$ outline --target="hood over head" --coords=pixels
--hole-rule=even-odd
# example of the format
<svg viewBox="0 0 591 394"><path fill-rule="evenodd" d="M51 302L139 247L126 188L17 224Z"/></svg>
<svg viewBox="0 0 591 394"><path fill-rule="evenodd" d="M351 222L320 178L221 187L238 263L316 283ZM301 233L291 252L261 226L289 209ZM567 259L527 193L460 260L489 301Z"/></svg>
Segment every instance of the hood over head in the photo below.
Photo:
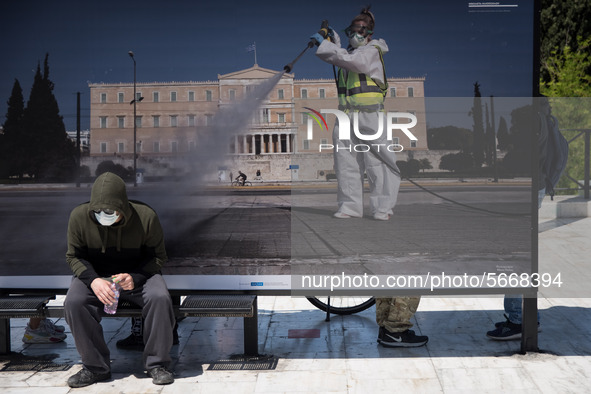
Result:
<svg viewBox="0 0 591 394"><path fill-rule="evenodd" d="M118 211L127 222L131 214L131 210L127 196L125 183L120 177L113 173L109 172L105 172L98 177L95 181L92 188L88 214L95 222L93 211L108 209Z"/></svg>

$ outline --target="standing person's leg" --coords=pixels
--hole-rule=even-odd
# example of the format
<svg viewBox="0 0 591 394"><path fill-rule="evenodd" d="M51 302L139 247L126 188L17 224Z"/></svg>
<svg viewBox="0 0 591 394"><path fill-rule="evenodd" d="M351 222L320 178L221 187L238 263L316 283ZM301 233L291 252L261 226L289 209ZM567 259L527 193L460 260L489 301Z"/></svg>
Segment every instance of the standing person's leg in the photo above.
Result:
<svg viewBox="0 0 591 394"><path fill-rule="evenodd" d="M356 217L363 217L363 175L364 171L363 162L363 157L355 151L351 140L340 140L338 137L339 128L338 121L333 130L334 158L334 165L338 183L337 188L337 195L338 209L334 216L339 218Z"/></svg>
<svg viewBox="0 0 591 394"><path fill-rule="evenodd" d="M39 318L33 317L35 318L30 318L22 338L23 342L28 344L41 343L56 343L64 341L67 336L64 332L66 327L60 325L56 325L49 319L43 317Z"/></svg>
<svg viewBox="0 0 591 394"><path fill-rule="evenodd" d="M73 278L71 285L67 293L64 303L64 310L66 321L69 325L84 368L68 380L68 384L72 387L83 387L99 381L110 379L111 375L110 366L110 353L105 341L102 327L100 323L101 319L101 311L104 306L87 286L77 278Z"/></svg>
<svg viewBox="0 0 591 394"><path fill-rule="evenodd" d="M416 312L420 301L420 297L396 297L394 298L376 298L376 321L379 326L378 342L384 346L389 347L416 347L424 345L428 342L428 336L416 336L414 331L409 329L413 326L410 320Z"/></svg>
<svg viewBox="0 0 591 394"><path fill-rule="evenodd" d="M144 348L143 337L143 319L140 317L131 317L130 320L131 323L130 328L130 335L123 339L121 339L116 342L116 346L119 348L134 349L140 350Z"/></svg>
<svg viewBox="0 0 591 394"><path fill-rule="evenodd" d="M378 220L389 220L389 215L393 215L393 209L396 203L401 180L396 162L396 153L388 149L390 143L387 139L387 135L384 129L383 118L383 114L379 112L366 113L362 112L359 115L359 133L366 135L375 135L376 137L370 141L366 141L371 150L363 153L365 168L369 180L370 188L370 195L369 202L371 215ZM380 126L380 116L382 119L381 135L377 136Z"/></svg>
<svg viewBox="0 0 591 394"><path fill-rule="evenodd" d="M506 322L495 322L495 329L487 332L486 335L490 338L496 340L505 340L520 339L522 330L522 309L523 299L522 295L504 295L504 307ZM545 196L545 187L538 190L538 209L541 208L542 203ZM538 310L538 331L540 331L540 315Z"/></svg>

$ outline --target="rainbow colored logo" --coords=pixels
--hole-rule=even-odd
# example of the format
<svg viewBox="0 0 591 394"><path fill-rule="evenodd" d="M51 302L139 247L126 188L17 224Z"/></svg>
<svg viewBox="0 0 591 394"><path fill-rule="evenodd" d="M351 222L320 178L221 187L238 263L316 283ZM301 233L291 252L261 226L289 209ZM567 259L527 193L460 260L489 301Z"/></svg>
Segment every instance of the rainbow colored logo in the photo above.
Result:
<svg viewBox="0 0 591 394"><path fill-rule="evenodd" d="M313 113L308 113L306 112L307 115L313 118L320 127L322 131L323 126L321 125L324 125L325 130L329 131L328 130L328 128L327 123L323 116L317 111L311 108L307 107L303 107L303 108L308 110L312 112Z"/></svg>

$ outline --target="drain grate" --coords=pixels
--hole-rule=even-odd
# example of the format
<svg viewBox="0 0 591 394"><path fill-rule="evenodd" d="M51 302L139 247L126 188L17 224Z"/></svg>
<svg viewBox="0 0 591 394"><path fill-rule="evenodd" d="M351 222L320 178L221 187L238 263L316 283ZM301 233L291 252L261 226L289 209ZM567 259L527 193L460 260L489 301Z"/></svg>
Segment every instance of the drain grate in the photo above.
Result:
<svg viewBox="0 0 591 394"><path fill-rule="evenodd" d="M9 371L15 372L32 371L53 372L70 370L71 366L70 364L62 364L56 363L44 358L14 356L10 356L6 358L0 358L0 363L8 361L0 370L0 372Z"/></svg>
<svg viewBox="0 0 591 394"><path fill-rule="evenodd" d="M207 369L208 370L218 371L241 370L275 370L278 362L278 358L274 356L261 355L257 356L246 356L241 355L237 356L232 356L226 360L219 360L211 363Z"/></svg>

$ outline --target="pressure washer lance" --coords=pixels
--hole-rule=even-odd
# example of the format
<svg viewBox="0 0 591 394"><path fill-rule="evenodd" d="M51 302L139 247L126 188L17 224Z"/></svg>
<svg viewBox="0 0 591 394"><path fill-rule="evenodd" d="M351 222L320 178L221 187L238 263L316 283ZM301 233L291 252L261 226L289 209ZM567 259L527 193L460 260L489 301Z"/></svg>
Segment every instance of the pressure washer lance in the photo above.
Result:
<svg viewBox="0 0 591 394"><path fill-rule="evenodd" d="M308 43L305 49L290 63L284 67L285 72L290 73L294 65L299 59L308 49L313 47L313 46L318 44L318 41L316 39L312 38ZM325 39L331 40L329 33L329 25L328 20L323 20L321 24L321 29L317 32Z"/></svg>

